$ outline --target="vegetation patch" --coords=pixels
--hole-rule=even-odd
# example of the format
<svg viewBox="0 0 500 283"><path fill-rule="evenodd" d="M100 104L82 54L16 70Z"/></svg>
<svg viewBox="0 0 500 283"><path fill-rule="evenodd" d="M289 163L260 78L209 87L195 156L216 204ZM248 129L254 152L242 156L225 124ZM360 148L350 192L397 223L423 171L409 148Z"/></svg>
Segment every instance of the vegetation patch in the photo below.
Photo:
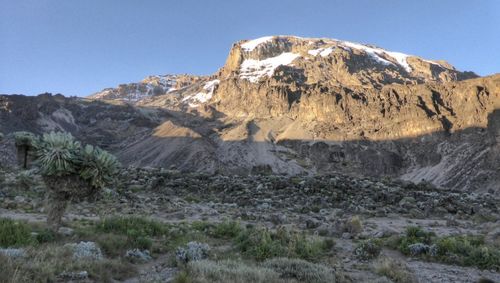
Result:
<svg viewBox="0 0 500 283"><path fill-rule="evenodd" d="M243 229L243 228L239 222L235 221L224 220L223 222L214 224L203 221L198 221L191 223L191 227L195 230L206 233L214 238L221 239L228 239L236 237Z"/></svg>
<svg viewBox="0 0 500 283"><path fill-rule="evenodd" d="M279 273L281 278L290 279L294 279L299 282L322 283L328 283L336 281L335 272L333 269L321 264L313 263L303 260L299 259L281 258L274 258L264 262L263 266Z"/></svg>
<svg viewBox="0 0 500 283"><path fill-rule="evenodd" d="M31 234L31 229L26 223L5 218L0 218L0 247L17 247L26 246L34 243L35 242Z"/></svg>
<svg viewBox="0 0 500 283"><path fill-rule="evenodd" d="M37 249L27 249L28 255L23 260L11 259L4 256L0 256L0 270L2 270L0 277L1 282L59 282L64 273L78 272L87 271L89 278L97 282L113 282L113 280L122 280L134 276L137 272L134 266L127 262L119 260L110 260L106 259L100 260L74 260L71 251L64 247L51 245L47 245Z"/></svg>
<svg viewBox="0 0 500 283"><path fill-rule="evenodd" d="M229 261L231 260L217 261L204 260L198 261L190 262L185 273L180 273L174 282L195 282L199 283L206 282L236 282L247 283L285 282L278 273L268 268L246 264L240 261Z"/></svg>
<svg viewBox="0 0 500 283"><path fill-rule="evenodd" d="M405 235L399 238L397 242L397 248L402 252L407 255L415 256L430 260L465 266L475 266L482 269L489 269L500 270L500 250L494 247L485 244L483 237L467 235L463 236L454 236L438 237L433 233L426 232L418 227L408 227Z"/></svg>
<svg viewBox="0 0 500 283"><path fill-rule="evenodd" d="M367 260L375 258L380 254L381 250L381 243L379 240L375 239L368 239L357 244L357 246L354 251L355 256L359 259L363 260Z"/></svg>
<svg viewBox="0 0 500 283"><path fill-rule="evenodd" d="M95 240L100 244L105 252L110 255L117 255L130 248L147 249L152 249L155 238L159 238L163 239L169 235L169 226L160 222L140 217L122 217L116 216L103 219L95 225L95 230L97 233L101 233Z"/></svg>
<svg viewBox="0 0 500 283"><path fill-rule="evenodd" d="M282 257L299 258L312 261L316 261L325 255L332 248L334 244L332 240L326 240L318 238L309 238L303 233L294 232L283 228L273 231L266 229L253 228L243 229L235 239L236 247L245 255L260 261L275 257Z"/></svg>
<svg viewBox="0 0 500 283"><path fill-rule="evenodd" d="M385 276L391 280L396 283L412 283L417 282L414 276L406 266L402 263L393 259L387 257L383 257L375 262L374 267L376 273L380 275Z"/></svg>

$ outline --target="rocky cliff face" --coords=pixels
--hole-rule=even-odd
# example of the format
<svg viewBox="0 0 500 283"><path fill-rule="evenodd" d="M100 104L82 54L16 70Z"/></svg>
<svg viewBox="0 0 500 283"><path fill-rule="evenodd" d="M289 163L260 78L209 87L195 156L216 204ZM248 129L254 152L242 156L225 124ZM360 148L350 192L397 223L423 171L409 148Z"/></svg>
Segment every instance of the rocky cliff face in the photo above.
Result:
<svg viewBox="0 0 500 283"><path fill-rule="evenodd" d="M143 166L175 166L182 170L218 171L241 173L270 171L289 174L339 172L358 175L384 175L417 181L427 180L441 186L463 189L500 191L500 75L479 78L473 73L459 71L445 61L433 61L372 46L331 39L318 39L279 36L239 42L233 45L225 64L216 74L208 77L184 76L152 76L136 84L122 85L115 89L107 89L86 99L69 99L45 96L34 98L3 96L0 101L0 131L9 132L15 129L28 129L40 132L52 129L67 130L86 140L96 142L114 151L124 163Z"/></svg>
<svg viewBox="0 0 500 283"><path fill-rule="evenodd" d="M203 80L204 77L188 75L158 75L156 76L151 76L147 77L140 82L136 83L121 84L115 88L107 88L88 97L89 99L102 100L122 101L134 104L143 101L145 101L153 97L168 94L175 96L179 94L179 90L183 90L189 86Z"/></svg>

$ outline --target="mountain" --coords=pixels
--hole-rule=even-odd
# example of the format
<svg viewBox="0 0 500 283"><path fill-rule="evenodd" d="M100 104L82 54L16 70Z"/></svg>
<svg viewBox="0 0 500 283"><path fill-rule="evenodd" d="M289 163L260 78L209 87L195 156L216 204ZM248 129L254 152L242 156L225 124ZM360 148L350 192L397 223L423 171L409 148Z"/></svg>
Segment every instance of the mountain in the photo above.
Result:
<svg viewBox="0 0 500 283"><path fill-rule="evenodd" d="M462 72L443 61L434 61L373 46L332 39L301 38L292 36L273 36L234 43L224 65L212 76L169 75L149 77L142 81L107 89L83 99L44 95L38 97L0 96L0 131L28 130L39 132L56 129L69 131L82 140L96 143L112 151L127 165L174 167L187 171L226 172L241 174L272 171L276 173L299 174L341 172L353 175L387 176L416 181L426 180L440 186L471 190L500 190L500 75L480 78L472 72Z"/></svg>
<svg viewBox="0 0 500 283"><path fill-rule="evenodd" d="M177 90L182 89L202 79L204 77L188 75L160 75L156 76L149 76L140 82L136 83L121 84L115 88L107 88L88 97L92 99L111 100L116 100L125 101L131 103L136 103L145 100L154 96L157 96L169 93L175 94Z"/></svg>

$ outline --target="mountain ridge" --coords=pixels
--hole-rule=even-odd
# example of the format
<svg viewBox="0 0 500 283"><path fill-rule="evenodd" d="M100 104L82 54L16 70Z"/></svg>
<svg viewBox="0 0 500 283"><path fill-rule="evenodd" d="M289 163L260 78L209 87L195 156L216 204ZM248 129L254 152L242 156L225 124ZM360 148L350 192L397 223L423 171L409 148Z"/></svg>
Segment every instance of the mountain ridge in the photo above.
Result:
<svg viewBox="0 0 500 283"><path fill-rule="evenodd" d="M425 180L441 186L467 190L499 190L500 144L499 131L500 75L481 77L469 72L460 72L450 65L365 45L336 40L298 38L287 36L275 36L234 43L225 63L217 72L209 76L153 76L139 83L83 99L70 99L47 95L35 98L0 97L1 131L8 133L14 130L31 130L37 132L56 130L69 131L82 140L98 144L112 151L127 165L167 167L174 166L184 171L225 172L241 174L265 171L286 174L315 174L338 172L359 175L387 176L415 181ZM154 92L155 86L162 89Z"/></svg>

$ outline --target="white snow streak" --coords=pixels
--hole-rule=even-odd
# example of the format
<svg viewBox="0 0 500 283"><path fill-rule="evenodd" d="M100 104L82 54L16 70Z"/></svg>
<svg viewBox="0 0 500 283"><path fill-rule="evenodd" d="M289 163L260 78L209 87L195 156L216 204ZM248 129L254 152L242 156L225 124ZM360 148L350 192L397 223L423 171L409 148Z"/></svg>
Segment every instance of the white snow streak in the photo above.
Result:
<svg viewBox="0 0 500 283"><path fill-rule="evenodd" d="M279 55L275 57L268 58L263 60L247 59L243 61L240 67L240 77L254 83L258 81L262 77L267 76L269 77L273 75L276 68L281 65L287 65L301 55L293 53L287 52Z"/></svg>
<svg viewBox="0 0 500 283"><path fill-rule="evenodd" d="M316 49L310 50L308 50L308 54L312 55L313 56L317 56L318 54L323 57L327 57L330 53L332 53L335 48L335 47L331 46L333 47L323 48Z"/></svg>
<svg viewBox="0 0 500 283"><path fill-rule="evenodd" d="M374 48L359 44L345 41L341 41L342 44L348 47L365 51L369 55L377 61L383 64L388 65L393 63L381 57L384 53L389 56L395 59L397 63L401 66L408 72L412 70L407 61L407 57L411 56L406 54L397 52L393 52L378 48Z"/></svg>
<svg viewBox="0 0 500 283"><path fill-rule="evenodd" d="M190 95L183 98L182 101L183 102L189 101L188 104L191 107L196 107L200 105L199 103L205 103L209 101L212 97L216 86L220 83L220 80L213 80L206 83L205 84L202 91L193 95Z"/></svg>
<svg viewBox="0 0 500 283"><path fill-rule="evenodd" d="M312 55L313 56L317 56L323 49L321 48L319 49L308 50L308 54Z"/></svg>
<svg viewBox="0 0 500 283"><path fill-rule="evenodd" d="M241 48L245 50L246 51L250 51L254 50L257 46L261 44L269 41L272 40L273 36L265 36L267 37L262 37L257 39L251 40L241 45Z"/></svg>

